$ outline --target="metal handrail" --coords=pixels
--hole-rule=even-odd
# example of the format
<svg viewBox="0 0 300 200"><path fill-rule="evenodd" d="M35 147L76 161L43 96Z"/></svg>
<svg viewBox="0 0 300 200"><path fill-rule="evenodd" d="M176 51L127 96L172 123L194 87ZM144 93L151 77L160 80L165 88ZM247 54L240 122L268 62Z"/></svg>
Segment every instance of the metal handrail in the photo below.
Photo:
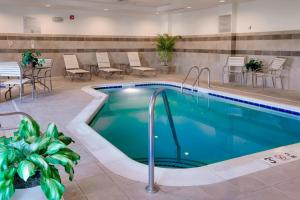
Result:
<svg viewBox="0 0 300 200"><path fill-rule="evenodd" d="M181 92L183 92L183 88L184 84L187 80L193 70L193 69L197 69L198 74L198 78L200 74L200 70L198 66L194 66L190 68L188 73L185 78L182 82L181 87ZM197 78L196 82L198 80ZM198 83L199 85L199 80Z"/></svg>
<svg viewBox="0 0 300 200"><path fill-rule="evenodd" d="M17 115L21 115L30 119L30 120L34 120L33 119L29 114L22 112L11 112L7 113L0 113L0 117L7 116ZM1 129L1 125L0 123L0 127Z"/></svg>
<svg viewBox="0 0 300 200"><path fill-rule="evenodd" d="M208 83L208 87L209 89L211 85L210 81L211 83L211 72L209 68L207 67L200 67L202 68L198 68L200 69L200 73L199 73L197 78L193 84L193 88L196 84L198 80L198 85L199 87L199 83L200 77L203 71L207 71L208 73L208 78L207 76L208 81L207 79Z"/></svg>
<svg viewBox="0 0 300 200"><path fill-rule="evenodd" d="M155 166L154 159L154 108L157 97L161 94L162 94L163 99L166 110L171 128L172 133L177 147L177 157L179 153L179 159L180 157L180 147L177 136L176 137L176 132L168 100L164 87L155 91L154 92L151 97L149 104L149 109L148 130L149 143L148 156L148 186L146 187L146 191L150 193L155 193L159 191L159 187L155 184L154 179L154 170Z"/></svg>

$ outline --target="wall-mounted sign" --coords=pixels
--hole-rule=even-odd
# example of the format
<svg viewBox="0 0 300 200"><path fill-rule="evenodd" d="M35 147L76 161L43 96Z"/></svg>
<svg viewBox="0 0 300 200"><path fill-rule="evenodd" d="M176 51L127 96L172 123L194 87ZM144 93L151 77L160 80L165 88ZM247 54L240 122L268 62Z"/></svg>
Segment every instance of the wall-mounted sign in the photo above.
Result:
<svg viewBox="0 0 300 200"><path fill-rule="evenodd" d="M23 23L24 33L41 33L41 25L38 19L34 17L30 17L24 16L23 19Z"/></svg>

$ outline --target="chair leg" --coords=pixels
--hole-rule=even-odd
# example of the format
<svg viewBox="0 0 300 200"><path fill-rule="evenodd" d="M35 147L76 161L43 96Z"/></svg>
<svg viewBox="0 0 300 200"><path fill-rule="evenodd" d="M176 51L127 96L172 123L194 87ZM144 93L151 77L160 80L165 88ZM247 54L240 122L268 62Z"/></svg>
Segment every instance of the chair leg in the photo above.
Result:
<svg viewBox="0 0 300 200"><path fill-rule="evenodd" d="M19 91L20 93L20 104L22 102L22 98L23 90L23 85L20 85Z"/></svg>
<svg viewBox="0 0 300 200"><path fill-rule="evenodd" d="M9 88L4 94L5 101L6 100L8 100L7 95L9 95L9 99L13 99L12 98L11 88L12 89L10 86Z"/></svg>
<svg viewBox="0 0 300 200"><path fill-rule="evenodd" d="M44 94L46 93L46 86L45 88L46 82L46 76L43 80L44 88L43 86ZM48 90L48 92L49 92L49 91Z"/></svg>
<svg viewBox="0 0 300 200"><path fill-rule="evenodd" d="M283 77L280 76L281 86L282 91L284 88L283 81Z"/></svg>
<svg viewBox="0 0 300 200"><path fill-rule="evenodd" d="M50 86L50 91L52 91L53 90L52 81L51 75L49 80Z"/></svg>
<svg viewBox="0 0 300 200"><path fill-rule="evenodd" d="M276 88L276 78L275 80L273 76L272 79L273 87Z"/></svg>
<svg viewBox="0 0 300 200"><path fill-rule="evenodd" d="M66 75L69 79L69 80L73 81L72 78L71 74L67 72L66 71L65 77Z"/></svg>
<svg viewBox="0 0 300 200"><path fill-rule="evenodd" d="M241 85L243 85L244 80L243 79L243 75L241 73L240 77L241 77L240 83L241 81Z"/></svg>
<svg viewBox="0 0 300 200"><path fill-rule="evenodd" d="M222 74L222 85L224 85L224 74Z"/></svg>

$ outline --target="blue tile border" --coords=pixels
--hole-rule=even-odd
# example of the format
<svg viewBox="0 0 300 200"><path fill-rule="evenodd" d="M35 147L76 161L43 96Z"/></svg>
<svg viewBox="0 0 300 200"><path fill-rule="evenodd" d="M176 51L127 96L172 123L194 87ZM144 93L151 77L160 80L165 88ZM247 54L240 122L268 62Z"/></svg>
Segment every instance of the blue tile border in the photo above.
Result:
<svg viewBox="0 0 300 200"><path fill-rule="evenodd" d="M105 89L103 90L108 89L114 89L123 88L123 86L121 85L117 86L106 86L94 88L97 90L101 90L102 88L102 90Z"/></svg>
<svg viewBox="0 0 300 200"><path fill-rule="evenodd" d="M300 112L293 111L276 107L258 103L253 102L236 98L226 96L213 93L208 93L208 95L215 97L224 99L228 100L245 104L258 107L263 108L270 110L279 112L296 116L300 116ZM138 87L157 86L166 86L170 87L177 88L181 89L181 87L177 85L174 85L166 83L143 83L141 84L133 84L132 86ZM110 89L114 89L123 88L123 86L122 85L119 85L115 86L105 86L96 88L94 88L98 90L103 89L103 90ZM198 90L185 87L182 89L193 92L198 92Z"/></svg>
<svg viewBox="0 0 300 200"><path fill-rule="evenodd" d="M211 96L212 96L224 99L229 100L246 104L250 105L267 109L280 112L297 116L300 116L300 113L298 112L289 110L276 107L266 105L258 103L256 103L248 101L235 98L225 96L212 93L207 93Z"/></svg>

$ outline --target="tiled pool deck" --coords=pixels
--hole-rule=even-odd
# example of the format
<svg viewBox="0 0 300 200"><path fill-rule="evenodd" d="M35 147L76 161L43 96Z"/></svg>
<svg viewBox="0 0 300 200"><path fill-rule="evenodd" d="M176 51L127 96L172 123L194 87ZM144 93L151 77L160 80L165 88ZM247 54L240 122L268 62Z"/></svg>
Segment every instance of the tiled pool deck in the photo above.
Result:
<svg viewBox="0 0 300 200"><path fill-rule="evenodd" d="M129 200L159 199L164 200L296 200L300 199L300 161L296 161L235 179L226 182L204 186L194 187L162 187L160 192L153 195L147 194L144 190L145 184L126 179L112 173L93 157L83 145L75 138L76 144L72 145L73 149L80 153L81 157L81 161L75 170L75 181L69 183L66 177L64 180L67 190L63 199L67 200ZM59 78L54 81L54 92L50 95L46 95L41 94L37 99L33 100L29 97L25 97L23 103L19 104L18 100L0 103L0 108L1 112L18 110L26 112L32 115L45 128L48 122L54 122L67 134L71 136L73 134L67 131L66 126L93 98L80 90L86 85L101 84L110 82L135 81L145 80L145 78L126 77L122 80L108 80L96 78L89 82L79 81L72 82ZM214 89L277 102L300 106L300 93L290 92L282 92L278 90L267 90L247 88L247 89L234 86L222 87L215 84ZM146 80L154 80L177 81L183 80L181 76L166 75L161 75L156 78L149 78ZM15 117L8 123L11 124L17 120ZM6 124L1 118L1 123Z"/></svg>

